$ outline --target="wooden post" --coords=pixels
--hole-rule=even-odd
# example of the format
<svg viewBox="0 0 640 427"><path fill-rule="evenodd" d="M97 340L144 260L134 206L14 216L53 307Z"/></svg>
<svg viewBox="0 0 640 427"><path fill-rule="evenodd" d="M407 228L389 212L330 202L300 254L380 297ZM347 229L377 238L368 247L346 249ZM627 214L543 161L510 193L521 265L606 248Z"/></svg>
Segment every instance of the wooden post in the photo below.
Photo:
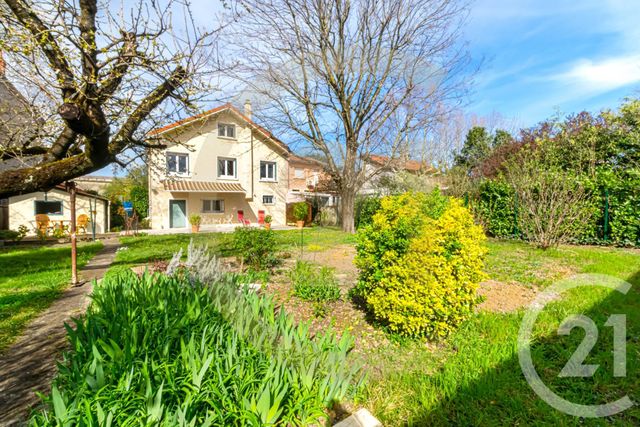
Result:
<svg viewBox="0 0 640 427"><path fill-rule="evenodd" d="M70 227L71 249L71 263L72 273L71 284L74 286L78 285L77 268L77 249L76 226L76 187L75 182L69 181L67 184L67 189L70 195Z"/></svg>

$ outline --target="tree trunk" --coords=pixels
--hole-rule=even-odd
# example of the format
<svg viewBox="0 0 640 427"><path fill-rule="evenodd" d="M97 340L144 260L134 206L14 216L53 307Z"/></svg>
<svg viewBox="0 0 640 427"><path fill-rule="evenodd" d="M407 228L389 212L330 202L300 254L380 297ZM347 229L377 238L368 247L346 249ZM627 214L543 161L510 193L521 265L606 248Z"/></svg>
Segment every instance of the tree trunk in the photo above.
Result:
<svg viewBox="0 0 640 427"><path fill-rule="evenodd" d="M341 215L342 231L349 233L355 233L355 220L354 216L355 206L355 201L356 191L349 189L344 189L341 193Z"/></svg>

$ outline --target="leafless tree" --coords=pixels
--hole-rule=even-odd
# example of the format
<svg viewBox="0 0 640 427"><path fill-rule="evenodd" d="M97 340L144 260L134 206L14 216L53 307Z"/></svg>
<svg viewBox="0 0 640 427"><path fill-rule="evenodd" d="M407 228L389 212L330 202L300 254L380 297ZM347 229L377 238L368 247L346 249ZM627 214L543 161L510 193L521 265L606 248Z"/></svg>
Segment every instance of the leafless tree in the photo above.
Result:
<svg viewBox="0 0 640 427"><path fill-rule="evenodd" d="M455 105L466 86L467 56L464 44L459 41L460 26L466 15L466 3L453 0L240 0L235 22L228 33L225 45L235 47L232 57L239 60L238 75L262 104L256 113L268 126L320 151L326 158L328 171L341 195L342 230L354 232L354 198L364 182L380 171L364 167L369 154L381 154L393 159L409 152L408 147L422 128L441 113L442 105Z"/></svg>
<svg viewBox="0 0 640 427"><path fill-rule="evenodd" d="M192 18L188 3L179 0L137 1L119 3L94 0L0 0L0 49L6 62L7 76L0 84L11 85L13 94L21 97L0 119L9 133L0 139L0 198L49 188L56 184L99 169L113 162L123 166L144 153L149 146L144 139L145 133L156 124L176 115L180 110L193 108L199 88L209 82L208 75L216 69L209 57L214 53L217 30L199 27Z"/></svg>
<svg viewBox="0 0 640 427"><path fill-rule="evenodd" d="M525 148L507 162L504 173L505 179L513 188L517 199L519 228L525 238L542 249L547 249L569 241L576 237L594 213L593 201L590 193L580 182L574 172L562 169L554 158L553 151L543 146L536 149Z"/></svg>

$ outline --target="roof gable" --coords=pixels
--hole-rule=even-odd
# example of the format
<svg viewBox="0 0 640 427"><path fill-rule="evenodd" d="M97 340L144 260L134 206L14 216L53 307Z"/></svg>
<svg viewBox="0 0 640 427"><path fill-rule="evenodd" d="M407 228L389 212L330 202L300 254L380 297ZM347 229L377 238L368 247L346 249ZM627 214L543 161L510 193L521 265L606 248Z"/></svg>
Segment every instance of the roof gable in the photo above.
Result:
<svg viewBox="0 0 640 427"><path fill-rule="evenodd" d="M235 116L240 120L246 123L249 127L257 132L287 153L291 152L287 144L278 139L268 130L257 124L241 112L231 104L228 103L204 112L178 121L154 130L148 133L148 136L155 138L167 133L172 133L191 125L201 121L205 121L224 112L228 112Z"/></svg>

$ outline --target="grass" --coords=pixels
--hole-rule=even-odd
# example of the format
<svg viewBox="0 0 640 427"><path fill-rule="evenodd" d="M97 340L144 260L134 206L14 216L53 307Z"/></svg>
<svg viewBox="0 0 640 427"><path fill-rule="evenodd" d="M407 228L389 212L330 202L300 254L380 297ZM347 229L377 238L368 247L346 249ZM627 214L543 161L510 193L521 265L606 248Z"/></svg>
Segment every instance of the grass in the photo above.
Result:
<svg viewBox="0 0 640 427"><path fill-rule="evenodd" d="M507 285L515 283L542 289L559 279L578 273L605 274L626 280L634 286L626 296L597 289L583 287L567 293L547 306L536 324L532 354L537 371L549 387L567 400L584 404L603 403L614 400L627 393L633 401L640 401L640 300L637 288L640 283L640 252L625 249L569 246L543 251L520 242L490 240L486 269L491 279ZM518 362L516 338L524 312L505 313L478 312L446 341L427 345L423 342L399 341L367 356L370 376L368 384L354 404L369 408L386 426L417 425L602 425L603 419L582 419L562 414L536 396L525 380ZM594 319L599 328L599 340L584 363L601 365L593 378L559 378L558 374L583 338L584 332L577 328L568 336L559 336L556 329L568 315L583 313ZM130 250L117 254L120 265L131 265L155 258L168 258L177 247L186 247L191 235L124 239ZM612 375L612 328L604 326L609 314L624 313L627 317L627 378L617 378ZM305 251L320 251L339 245L354 244L355 238L337 229L304 229L303 246ZM636 407L606 419L606 423L614 425L640 425L640 410ZM300 249L300 231L275 232L279 245L292 253ZM229 235L198 234L195 239L209 244L216 253L225 254Z"/></svg>
<svg viewBox="0 0 640 427"><path fill-rule="evenodd" d="M7 249L0 251L0 352L15 340L27 322L45 309L59 296L69 283L71 262L70 255L70 247L45 248ZM79 246L78 261L80 268L102 248L102 243L92 243Z"/></svg>
<svg viewBox="0 0 640 427"><path fill-rule="evenodd" d="M197 234L178 234L154 236L122 237L121 242L127 249L119 251L109 273L113 274L137 265L148 263L157 260L167 260L182 247L184 254L191 239L198 244L207 244L213 253L222 256L230 255L232 244L232 233L199 233ZM304 250L315 251L322 251L339 244L355 244L355 237L336 228L330 227L303 228L302 237L299 230L274 231L279 250L292 252L300 250L300 241L302 240Z"/></svg>
<svg viewBox="0 0 640 427"><path fill-rule="evenodd" d="M585 404L603 403L615 400L627 393L634 402L640 398L639 363L640 344L637 338L640 332L640 301L636 285L640 284L640 254L618 249L579 247L565 247L544 252L517 242L491 241L487 269L492 279L507 282L515 282L544 287L564 272L608 274L628 281L635 287L625 296L596 289L580 288L566 294L558 301L549 304L537 322L534 332L537 339L532 351L534 363L544 382L558 394L570 401ZM523 315L522 311L508 314L478 313L435 351L421 343L410 343L383 350L375 356L383 372L371 381L359 400L387 425L602 425L602 419L581 419L566 415L552 408L534 394L522 375L517 356L517 335ZM600 367L593 378L559 378L558 374L581 341L585 333L578 328L567 338L555 334L559 325L568 315L584 313L593 319L599 327L600 339L584 363L599 363ZM602 326L611 313L624 313L627 317L627 378L614 378L612 374L612 328ZM638 425L640 411L634 408L610 418L606 422L616 425Z"/></svg>

